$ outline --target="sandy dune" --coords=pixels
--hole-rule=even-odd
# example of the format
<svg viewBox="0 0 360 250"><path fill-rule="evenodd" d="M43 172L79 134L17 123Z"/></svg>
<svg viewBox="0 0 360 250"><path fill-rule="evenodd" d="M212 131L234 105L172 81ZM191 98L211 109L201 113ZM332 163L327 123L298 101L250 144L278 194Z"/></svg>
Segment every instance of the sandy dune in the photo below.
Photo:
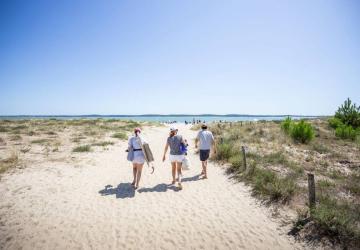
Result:
<svg viewBox="0 0 360 250"><path fill-rule="evenodd" d="M267 209L258 205L245 186L231 182L224 173L222 168L210 165L208 180L198 180L197 174L201 171L197 156L191 147L190 156L193 166L191 170L185 172L182 192L167 184L171 182L170 164L160 162L168 130L167 126L145 129L144 134L151 146L157 159L155 172L152 176L149 169L145 167L141 185L137 193L130 186L132 172L124 151L127 143L123 142L110 147L108 151L85 153L81 154L81 161L75 166L64 163L54 162L38 166L32 166L3 177L0 183L0 249L302 249L301 245L294 242L278 224L270 218ZM191 143L196 133L182 125L179 130Z"/></svg>

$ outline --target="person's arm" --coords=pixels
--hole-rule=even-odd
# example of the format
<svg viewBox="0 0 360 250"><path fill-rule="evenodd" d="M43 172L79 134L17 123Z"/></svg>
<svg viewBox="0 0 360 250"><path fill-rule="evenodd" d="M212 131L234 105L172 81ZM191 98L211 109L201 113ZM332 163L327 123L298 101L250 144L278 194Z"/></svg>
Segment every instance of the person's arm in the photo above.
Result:
<svg viewBox="0 0 360 250"><path fill-rule="evenodd" d="M128 151L130 150L132 146L132 142L131 138L129 138L128 143L128 150L127 148L126 152L130 152Z"/></svg>
<svg viewBox="0 0 360 250"><path fill-rule="evenodd" d="M168 141L165 146L163 158L163 162L164 162L166 158L166 154L169 146Z"/></svg>
<svg viewBox="0 0 360 250"><path fill-rule="evenodd" d="M198 147L199 137L199 133L201 132L199 132L195 140L195 149L199 148Z"/></svg>

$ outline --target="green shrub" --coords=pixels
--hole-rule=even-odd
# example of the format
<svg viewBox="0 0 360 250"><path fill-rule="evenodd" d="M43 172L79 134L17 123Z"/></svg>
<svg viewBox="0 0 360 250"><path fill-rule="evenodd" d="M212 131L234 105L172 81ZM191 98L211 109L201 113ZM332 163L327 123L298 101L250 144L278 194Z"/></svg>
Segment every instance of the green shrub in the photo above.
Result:
<svg viewBox="0 0 360 250"><path fill-rule="evenodd" d="M333 117L329 119L328 122L330 127L334 129L338 128L339 126L343 125L342 121L339 118Z"/></svg>
<svg viewBox="0 0 360 250"><path fill-rule="evenodd" d="M346 125L342 125L337 128L336 127L335 134L336 136L342 139L348 139L355 140L357 133L357 132L352 126Z"/></svg>
<svg viewBox="0 0 360 250"><path fill-rule="evenodd" d="M299 121L301 122L295 123L291 126L290 133L291 137L296 141L302 143L307 143L311 141L314 137L314 130L312 126L308 123L303 120Z"/></svg>
<svg viewBox="0 0 360 250"><path fill-rule="evenodd" d="M297 188L294 180L291 176L285 177L279 177L273 172L271 170L259 168L255 168L251 173L251 176L246 176L247 180L250 180L253 185L253 190L255 194L260 195L264 197L268 197L271 201L277 201L281 200L285 202L290 200L292 196L295 192Z"/></svg>
<svg viewBox="0 0 360 250"><path fill-rule="evenodd" d="M360 229L358 223L360 219L360 206L344 202L341 203L333 199L328 196L320 197L319 202L316 208L312 210L312 217L316 224L318 225L319 229L323 231L330 236L336 236L345 241L349 239L353 240L358 241L360 240Z"/></svg>
<svg viewBox="0 0 360 250"><path fill-rule="evenodd" d="M223 144L219 144L217 148L217 152L215 156L215 159L218 160L228 160L232 155L232 148L230 144L226 143L221 143Z"/></svg>
<svg viewBox="0 0 360 250"><path fill-rule="evenodd" d="M288 117L283 121L281 123L281 129L287 134L289 134L291 129L292 123L292 119L289 117Z"/></svg>
<svg viewBox="0 0 360 250"><path fill-rule="evenodd" d="M360 127L360 105L359 107L354 103L353 105L350 99L349 98L340 106L335 114L335 118L337 118L342 121L343 124L351 126L354 128Z"/></svg>
<svg viewBox="0 0 360 250"><path fill-rule="evenodd" d="M91 150L91 146L89 145L84 145L76 147L71 151L76 152L90 152Z"/></svg>
<svg viewBox="0 0 360 250"><path fill-rule="evenodd" d="M243 167L243 158L239 155L241 154L236 154L234 155L229 158L229 162L231 163L231 170L234 171L241 171Z"/></svg>

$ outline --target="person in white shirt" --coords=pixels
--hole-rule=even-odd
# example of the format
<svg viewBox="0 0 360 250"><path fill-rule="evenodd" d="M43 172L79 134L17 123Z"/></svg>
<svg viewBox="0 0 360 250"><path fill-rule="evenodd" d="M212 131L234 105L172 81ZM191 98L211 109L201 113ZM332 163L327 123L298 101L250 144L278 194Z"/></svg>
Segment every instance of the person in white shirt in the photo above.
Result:
<svg viewBox="0 0 360 250"><path fill-rule="evenodd" d="M199 131L197 136L195 140L195 148L198 148L198 144L199 142L200 156L200 160L202 163L202 169L201 176L202 174L204 179L207 179L207 161L210 155L210 152L212 148L215 154L216 152L216 146L214 138L212 132L207 130L207 126L208 125L204 124L201 127L201 131Z"/></svg>
<svg viewBox="0 0 360 250"><path fill-rule="evenodd" d="M133 136L129 138L128 145L129 149L132 148L134 155L134 157L132 161L133 165L133 182L130 184L136 189L138 188L141 177L143 167L145 160L145 156L144 156L142 144L144 143L143 139L140 137L141 129L139 128L135 128L134 130L134 134Z"/></svg>

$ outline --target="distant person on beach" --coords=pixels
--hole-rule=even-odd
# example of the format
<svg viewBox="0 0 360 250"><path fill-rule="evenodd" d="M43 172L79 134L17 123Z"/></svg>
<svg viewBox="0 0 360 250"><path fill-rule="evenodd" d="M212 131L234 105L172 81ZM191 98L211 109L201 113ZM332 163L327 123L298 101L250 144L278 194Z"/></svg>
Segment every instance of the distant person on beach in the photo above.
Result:
<svg viewBox="0 0 360 250"><path fill-rule="evenodd" d="M170 152L169 159L171 163L172 169L172 184L176 184L176 171L178 175L178 185L179 189L182 189L181 179L182 175L182 163L184 159L184 151L181 150L181 146L184 145L184 141L181 135L178 135L178 130L174 128L170 128L170 133L165 146L163 158L163 161L165 161L167 152L169 147L170 147Z"/></svg>
<svg viewBox="0 0 360 250"><path fill-rule="evenodd" d="M195 148L198 148L198 144L199 142L200 156L200 160L202 163L202 171L200 175L203 175L203 178L206 179L208 178L207 173L207 161L210 155L210 152L212 148L216 154L216 147L214 138L212 132L207 130L207 126L206 124L202 124L201 129L198 133L198 134L195 140Z"/></svg>
<svg viewBox="0 0 360 250"><path fill-rule="evenodd" d="M131 184L136 190L139 186L139 184L141 177L143 166L145 162L145 156L143 152L143 148L142 146L144 142L144 141L140 136L141 132L141 128L135 128L134 130L134 134L130 139L129 137L128 146L128 152L132 152L132 157L131 155L133 167L133 181Z"/></svg>

